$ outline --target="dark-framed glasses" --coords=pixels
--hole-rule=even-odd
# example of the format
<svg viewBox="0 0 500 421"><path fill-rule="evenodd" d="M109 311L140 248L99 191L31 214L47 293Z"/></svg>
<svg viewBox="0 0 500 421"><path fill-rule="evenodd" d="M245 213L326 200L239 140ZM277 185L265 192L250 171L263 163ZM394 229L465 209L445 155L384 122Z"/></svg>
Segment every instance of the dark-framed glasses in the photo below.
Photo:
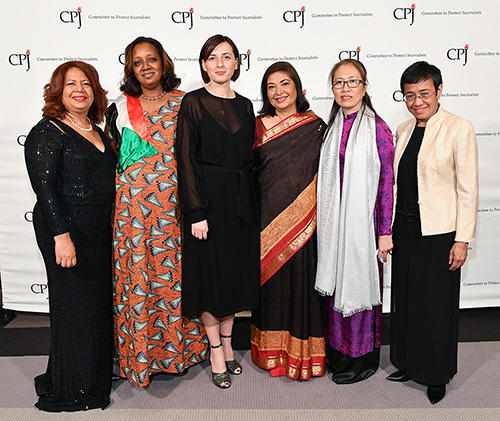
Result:
<svg viewBox="0 0 500 421"><path fill-rule="evenodd" d="M417 98L419 98L424 101L430 98L434 93L430 91L424 91L426 92L421 92L419 95L411 93L404 95L403 99L404 97L405 102L410 103L414 102Z"/></svg>
<svg viewBox="0 0 500 421"><path fill-rule="evenodd" d="M359 87L361 84L365 86L366 82L362 80L358 79L350 79L348 80L338 80L333 82L332 87L335 89L342 89L347 84L348 87L353 89Z"/></svg>

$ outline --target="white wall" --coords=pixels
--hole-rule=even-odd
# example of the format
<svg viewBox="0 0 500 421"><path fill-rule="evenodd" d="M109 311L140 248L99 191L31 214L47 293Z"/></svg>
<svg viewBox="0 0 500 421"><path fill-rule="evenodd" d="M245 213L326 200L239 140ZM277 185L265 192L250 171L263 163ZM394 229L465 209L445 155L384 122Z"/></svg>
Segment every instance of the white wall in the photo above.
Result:
<svg viewBox="0 0 500 421"><path fill-rule="evenodd" d="M476 129L479 145L480 193L477 241L471 245L470 257L462 276L462 307L500 306L500 270L498 266L500 239L500 193L497 168L500 161L500 120L498 116L500 58L499 3L487 0L419 1L412 10L410 1L269 1L256 0L247 3L224 0L218 2L196 1L78 1L26 1L6 2L2 8L1 23L0 66L4 82L0 134L0 265L5 308L29 311L48 311L46 278L30 220L30 213L35 201L25 170L22 143L30 128L41 118L42 88L57 65L69 59L83 59L96 67L111 100L119 94L118 88L123 69L119 59L126 45L138 35L152 36L161 41L176 65L176 71L183 81L180 89L189 91L202 85L197 60L202 43L215 32L229 35L237 44L242 54L242 73L235 86L236 90L254 101L255 110L260 109L259 92L260 78L267 67L277 59L288 60L297 68L313 110L326 120L332 100L327 81L329 70L339 57L356 56L367 66L370 85L369 90L377 110L395 132L398 123L410 117L398 92L399 78L403 70L414 61L427 60L443 70L444 93L441 103L446 109L472 121ZM387 310L390 276L386 276L387 285L385 301Z"/></svg>

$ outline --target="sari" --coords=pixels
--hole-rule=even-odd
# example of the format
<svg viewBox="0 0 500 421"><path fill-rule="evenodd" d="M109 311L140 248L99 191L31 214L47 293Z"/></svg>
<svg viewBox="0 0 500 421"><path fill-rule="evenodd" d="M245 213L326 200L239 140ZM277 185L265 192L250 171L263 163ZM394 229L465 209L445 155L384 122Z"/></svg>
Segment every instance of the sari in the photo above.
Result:
<svg viewBox="0 0 500 421"><path fill-rule="evenodd" d="M255 365L270 372L271 377L285 375L292 379L308 380L313 376L325 375L325 345L322 322L321 299L314 289L316 265L316 183L320 149L325 123L311 111L291 115L269 129L265 128L260 117L256 121L256 139L254 145L257 167L256 173L261 214L261 283L259 308L252 312L251 343L252 359Z"/></svg>

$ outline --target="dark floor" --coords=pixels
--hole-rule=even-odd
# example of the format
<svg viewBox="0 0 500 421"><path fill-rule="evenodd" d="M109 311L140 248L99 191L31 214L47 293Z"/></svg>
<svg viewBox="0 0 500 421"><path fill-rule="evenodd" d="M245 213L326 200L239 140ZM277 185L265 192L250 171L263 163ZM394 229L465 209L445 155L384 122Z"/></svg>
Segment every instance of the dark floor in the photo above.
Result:
<svg viewBox="0 0 500 421"><path fill-rule="evenodd" d="M0 324L0 356L39 355L48 355L50 343L49 339L50 329L47 325L47 314L20 313L19 318L24 317L30 319L29 323L39 327L25 327L26 323L17 323L20 327L15 327L16 321L11 322L13 327L5 327L7 323ZM491 308L460 310L460 317L459 342L500 341L500 307ZM235 349L250 349L250 317L238 317L235 321L233 336L233 342ZM388 314L383 316L382 344L389 344L390 322L390 317ZM41 321L36 322L37 318Z"/></svg>

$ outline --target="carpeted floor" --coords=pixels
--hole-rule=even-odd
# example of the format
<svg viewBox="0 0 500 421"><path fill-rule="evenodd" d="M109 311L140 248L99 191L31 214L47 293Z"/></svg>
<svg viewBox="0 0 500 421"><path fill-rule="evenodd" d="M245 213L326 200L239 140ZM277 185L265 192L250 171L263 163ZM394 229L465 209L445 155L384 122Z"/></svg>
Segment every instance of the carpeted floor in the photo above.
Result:
<svg viewBox="0 0 500 421"><path fill-rule="evenodd" d="M50 347L50 324L48 314L20 312L16 312L14 320L5 319L3 329L1 316L0 318L0 356L48 355ZM459 337L459 342L500 341L500 308L485 308L481 309L460 310ZM233 333L233 345L235 349L246 350L250 348L250 319L247 314L236 318ZM382 344L389 344L390 320L389 314L383 314Z"/></svg>
<svg viewBox="0 0 500 421"><path fill-rule="evenodd" d="M283 420L353 420L401 420L500 421L500 342L459 343L459 372L448 387L448 393L443 401L433 407L427 400L424 387L411 382L399 384L386 381L384 377L393 370L388 357L388 346L383 346L381 356L381 369L370 379L359 384L341 386L335 385L327 376L306 382L295 382L285 378L272 378L265 372L252 365L249 351L238 351L238 358L242 360L244 372L242 376L233 376L233 386L228 390L219 390L210 383L208 363L191 368L185 377L156 376L147 389L137 389L124 380L114 384L111 406L106 411L95 410L84 413L68 414L43 414L32 407L35 397L32 380L34 376L44 371L47 360L46 356L0 357L0 420L142 420L191 420L195 421L216 420L262 420L266 421Z"/></svg>

